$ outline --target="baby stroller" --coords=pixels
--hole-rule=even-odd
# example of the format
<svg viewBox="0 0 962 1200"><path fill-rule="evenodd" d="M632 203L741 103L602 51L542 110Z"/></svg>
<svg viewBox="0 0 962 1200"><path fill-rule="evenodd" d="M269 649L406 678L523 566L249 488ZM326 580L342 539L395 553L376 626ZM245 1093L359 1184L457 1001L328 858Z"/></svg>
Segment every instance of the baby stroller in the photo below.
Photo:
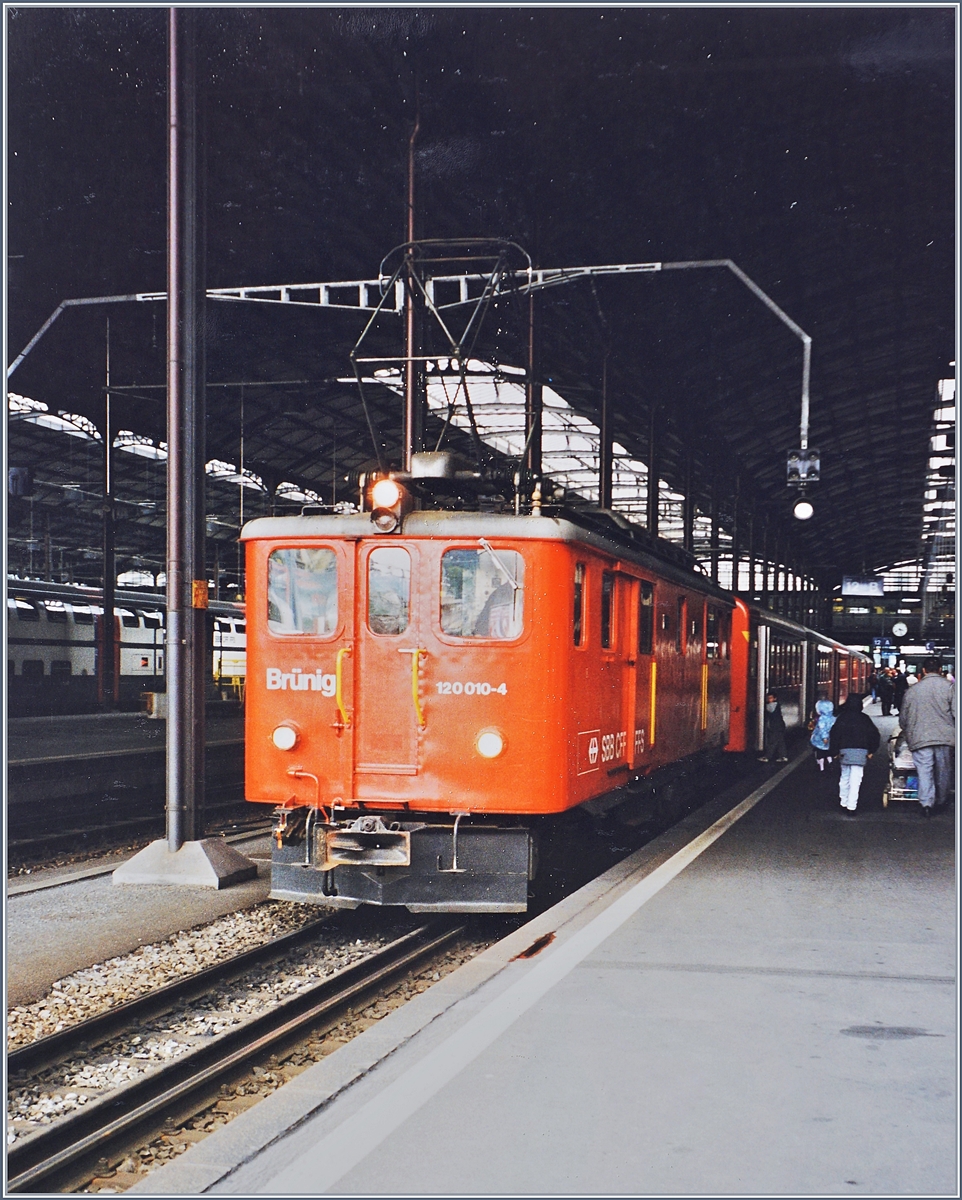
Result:
<svg viewBox="0 0 962 1200"><path fill-rule="evenodd" d="M888 741L889 761L889 775L887 784L883 794L883 807L887 808L890 800L918 802L918 774L913 757L901 730L898 725Z"/></svg>

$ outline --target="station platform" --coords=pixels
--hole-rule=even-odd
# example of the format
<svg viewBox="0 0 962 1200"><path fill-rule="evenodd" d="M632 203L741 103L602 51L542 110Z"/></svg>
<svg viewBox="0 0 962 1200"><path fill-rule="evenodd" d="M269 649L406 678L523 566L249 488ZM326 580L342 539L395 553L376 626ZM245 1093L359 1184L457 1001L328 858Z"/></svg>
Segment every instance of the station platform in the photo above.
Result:
<svg viewBox="0 0 962 1200"><path fill-rule="evenodd" d="M198 887L114 885L110 873L130 857L129 852L109 855L69 867L39 869L7 882L5 958L6 966L7 1003L10 1007L39 1000L46 996L53 983L64 976L259 902L267 897L270 887L270 838L265 834L229 838L233 847L257 862L258 878L221 890Z"/></svg>
<svg viewBox="0 0 962 1200"><path fill-rule="evenodd" d="M144 713L109 712L75 715L10 718L7 722L7 762L14 767L82 758L144 750L164 752L167 721L149 717ZM208 707L205 724L208 743L243 741L244 723L243 712L234 704Z"/></svg>
<svg viewBox="0 0 962 1200"><path fill-rule="evenodd" d="M923 821L915 804L881 808L885 752L870 761L857 815L841 813L835 776L820 776L807 748L746 797L720 796L570 897L486 951L131 1189L139 1194L340 1195L957 1195L955 822L950 810ZM893 723L879 718L884 740Z"/></svg>

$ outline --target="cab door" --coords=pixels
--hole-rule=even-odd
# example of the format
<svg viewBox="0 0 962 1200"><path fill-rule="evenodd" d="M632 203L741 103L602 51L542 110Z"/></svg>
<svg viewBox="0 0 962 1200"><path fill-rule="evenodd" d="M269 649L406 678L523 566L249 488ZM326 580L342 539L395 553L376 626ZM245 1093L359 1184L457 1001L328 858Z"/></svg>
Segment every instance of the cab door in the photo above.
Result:
<svg viewBox="0 0 962 1200"><path fill-rule="evenodd" d="M354 747L356 776L417 775L419 763L419 727L423 722L417 685L424 666L425 650L419 641L420 617L416 585L418 561L417 544L393 540L365 541L358 544L354 664Z"/></svg>
<svg viewBox="0 0 962 1200"><path fill-rule="evenodd" d="M636 658L632 617L634 579L616 570L602 572L600 686L601 724L600 761L608 776L612 787L617 786L629 770L632 752L629 746L634 723Z"/></svg>

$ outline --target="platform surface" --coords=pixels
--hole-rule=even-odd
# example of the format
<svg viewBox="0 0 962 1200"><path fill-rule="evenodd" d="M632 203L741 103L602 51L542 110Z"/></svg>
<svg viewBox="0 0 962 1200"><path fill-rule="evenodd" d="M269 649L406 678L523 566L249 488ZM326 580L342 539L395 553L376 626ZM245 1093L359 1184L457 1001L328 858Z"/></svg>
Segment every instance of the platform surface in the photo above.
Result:
<svg viewBox="0 0 962 1200"><path fill-rule="evenodd" d="M234 847L258 861L258 878L220 891L202 887L114 886L109 872L131 855L106 856L98 860L99 873L83 879L84 863L68 868L40 870L8 882L5 949L8 1004L12 1006L37 1001L48 993L52 984L66 975L136 949L265 899L269 891L270 839L264 834L239 841L232 839ZM37 887L45 883L57 884L51 887Z"/></svg>
<svg viewBox="0 0 962 1200"><path fill-rule="evenodd" d="M883 811L884 753L870 763L857 817L842 816L834 778L821 777L805 754L773 775L768 792L682 870L673 856L732 806L710 805L384 1020L132 1189L142 1194L343 1195L957 1195L954 824L951 811L924 821L913 804ZM549 943L530 959L514 957L541 936ZM659 888L662 873L680 872Z"/></svg>

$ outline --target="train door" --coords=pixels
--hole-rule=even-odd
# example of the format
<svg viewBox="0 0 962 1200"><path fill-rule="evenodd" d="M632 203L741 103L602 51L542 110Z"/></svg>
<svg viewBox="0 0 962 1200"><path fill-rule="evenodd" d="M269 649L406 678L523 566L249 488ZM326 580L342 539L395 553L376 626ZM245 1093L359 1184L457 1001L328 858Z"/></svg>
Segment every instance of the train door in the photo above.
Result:
<svg viewBox="0 0 962 1200"><path fill-rule="evenodd" d="M654 583L641 579L636 585L635 620L635 664L633 670L634 699L632 709L632 719L628 726L630 742L629 757L634 767L642 765L652 740L652 705L656 684L655 643L655 606Z"/></svg>
<svg viewBox="0 0 962 1200"><path fill-rule="evenodd" d="M420 625L417 546L412 543L401 543L392 539L391 544L364 542L358 544L354 664L354 769L356 775L415 775L419 767L419 728L423 723L419 694L419 677L424 668L425 650Z"/></svg>
<svg viewBox="0 0 962 1200"><path fill-rule="evenodd" d="M600 626L600 678L599 683L600 763L611 779L612 786L618 784L618 774L629 770L628 737L629 720L633 721L634 698L628 701L628 679L634 680L635 664L630 664L632 643L629 632L632 579L615 571L603 570L601 581Z"/></svg>
<svg viewBox="0 0 962 1200"><path fill-rule="evenodd" d="M702 728L708 744L723 744L728 740L730 715L730 677L731 673L730 650L731 613L719 605L708 602L706 606L702 695L703 699L702 716Z"/></svg>
<svg viewBox="0 0 962 1200"><path fill-rule="evenodd" d="M765 744L764 727L765 706L769 687L771 640L770 626L759 620L757 635L757 666L755 682L756 687L755 724L755 749L762 750Z"/></svg>
<svg viewBox="0 0 962 1200"><path fill-rule="evenodd" d="M619 610L620 643L622 666L622 693L621 716L617 740L619 744L620 755L619 762L623 761L626 770L632 765L635 757L634 744L637 721L638 629L639 580L626 575L616 577L616 588Z"/></svg>

